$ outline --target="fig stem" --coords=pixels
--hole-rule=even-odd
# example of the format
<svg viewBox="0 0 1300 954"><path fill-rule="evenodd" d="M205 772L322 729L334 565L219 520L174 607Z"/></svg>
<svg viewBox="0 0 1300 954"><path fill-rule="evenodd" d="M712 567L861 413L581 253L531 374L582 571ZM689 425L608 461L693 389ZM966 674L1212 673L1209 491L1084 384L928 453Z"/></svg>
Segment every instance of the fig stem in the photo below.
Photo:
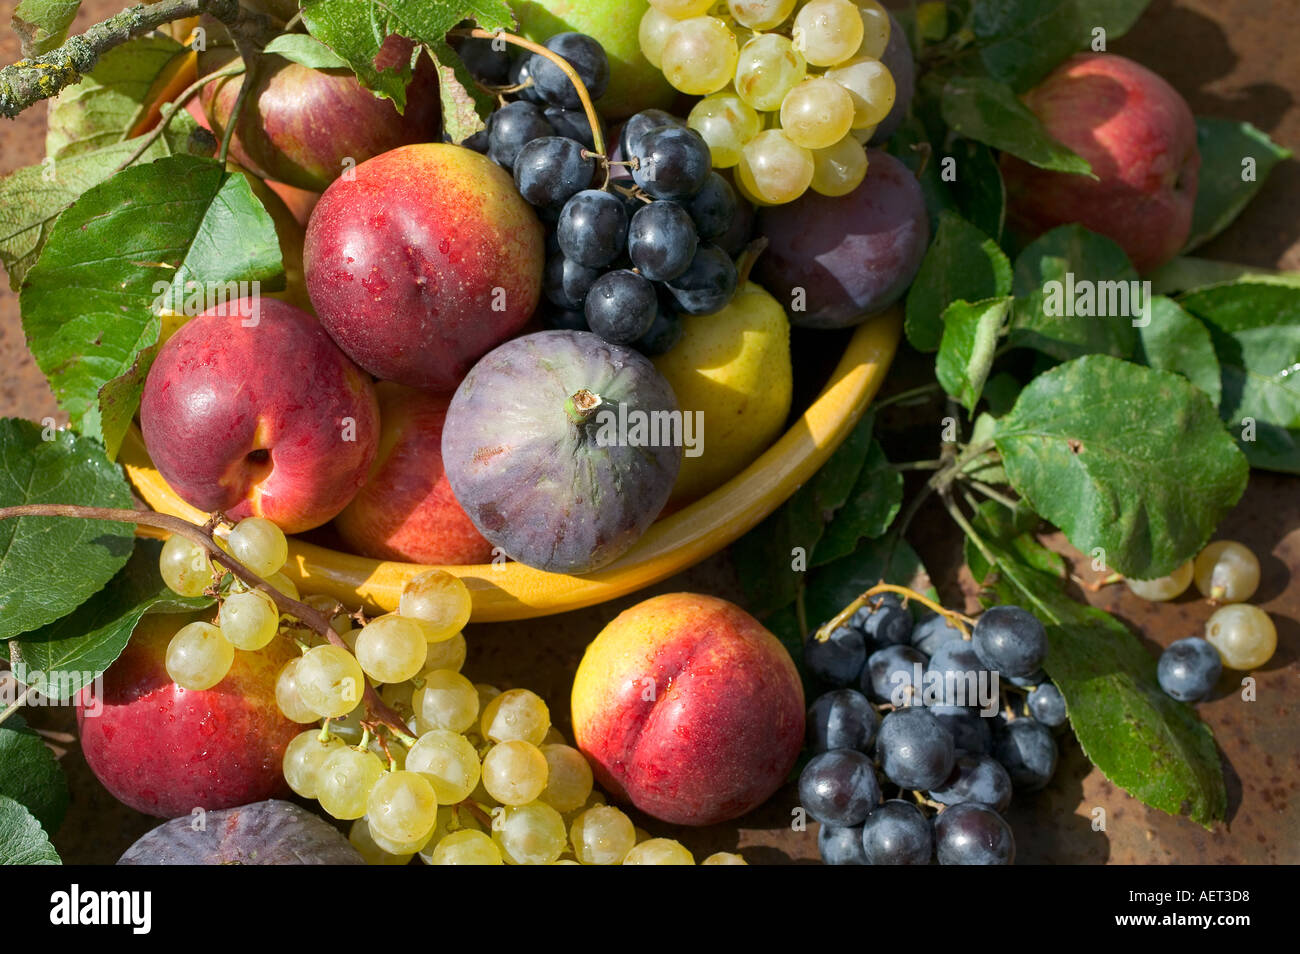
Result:
<svg viewBox="0 0 1300 954"><path fill-rule="evenodd" d="M583 424L599 408L604 404L603 399L597 394L583 387L565 400L565 411L569 418L576 424Z"/></svg>
<svg viewBox="0 0 1300 954"><path fill-rule="evenodd" d="M352 652L324 615L309 605L286 596L219 547L210 530L174 516L150 511L54 504L30 504L0 508L0 520L30 516L60 517L118 522L152 527L180 535L204 548L210 560L217 562L251 588L263 590L270 597L282 614L294 617L336 646ZM367 707L377 720L394 732L407 734L407 726L400 716L385 703L373 686L367 685L363 697Z"/></svg>
<svg viewBox="0 0 1300 954"><path fill-rule="evenodd" d="M473 28L453 30L447 35L492 40L499 39L509 44L521 47L550 60L563 71L575 88L587 117L592 132L594 151L600 158L602 163L607 169L606 146L595 106L585 85L576 70L562 57L542 45L513 34Z"/></svg>

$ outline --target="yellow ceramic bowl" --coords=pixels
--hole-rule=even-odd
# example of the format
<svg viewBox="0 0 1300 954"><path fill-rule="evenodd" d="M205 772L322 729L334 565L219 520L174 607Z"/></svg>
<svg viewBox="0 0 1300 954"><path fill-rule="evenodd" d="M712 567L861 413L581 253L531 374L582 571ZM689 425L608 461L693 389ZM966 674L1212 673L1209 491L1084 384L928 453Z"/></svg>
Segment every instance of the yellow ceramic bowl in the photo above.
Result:
<svg viewBox="0 0 1300 954"><path fill-rule="evenodd" d="M524 619L567 611L613 599L663 579L694 564L734 541L772 512L817 471L852 430L884 380L901 334L901 314L895 309L858 327L824 389L791 428L748 468L704 498L656 522L626 554L598 572L582 576L548 573L515 562L441 567L465 580L473 596L473 620L479 622ZM290 538L290 556L285 571L304 592L330 595L351 606L360 605L385 612L395 610L405 581L430 567L414 564L375 560L344 553ZM202 523L207 516L179 499L151 464L137 430L132 430L122 448L121 459L139 495L155 510Z"/></svg>

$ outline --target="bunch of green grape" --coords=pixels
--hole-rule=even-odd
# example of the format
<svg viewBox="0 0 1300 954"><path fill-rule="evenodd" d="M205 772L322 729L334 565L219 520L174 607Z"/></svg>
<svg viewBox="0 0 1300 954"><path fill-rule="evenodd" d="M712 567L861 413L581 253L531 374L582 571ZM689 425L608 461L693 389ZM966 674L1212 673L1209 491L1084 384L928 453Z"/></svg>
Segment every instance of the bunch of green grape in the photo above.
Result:
<svg viewBox="0 0 1300 954"><path fill-rule="evenodd" d="M193 622L180 629L170 641L165 658L166 671L173 682L188 690L210 689L226 677L234 661L236 650L257 651L267 646L280 630L281 615L273 599L264 591L250 588L210 561L206 549L182 536L174 534L165 541L160 556L160 573L166 585L180 595L194 597L212 591L220 593L220 607L216 623ZM253 516L240 521L226 536L214 536L219 547L283 594L297 600L300 596L294 583L281 572L289 554L286 537L273 522Z"/></svg>
<svg viewBox="0 0 1300 954"><path fill-rule="evenodd" d="M715 168L735 168L736 185L747 198L760 205L787 204L811 189L827 196L842 196L856 189L868 173L865 144L895 104L895 81L880 59L889 41L891 24L887 11L875 0L652 0L639 26L642 53L679 91L704 97L691 111L687 122L709 142Z"/></svg>

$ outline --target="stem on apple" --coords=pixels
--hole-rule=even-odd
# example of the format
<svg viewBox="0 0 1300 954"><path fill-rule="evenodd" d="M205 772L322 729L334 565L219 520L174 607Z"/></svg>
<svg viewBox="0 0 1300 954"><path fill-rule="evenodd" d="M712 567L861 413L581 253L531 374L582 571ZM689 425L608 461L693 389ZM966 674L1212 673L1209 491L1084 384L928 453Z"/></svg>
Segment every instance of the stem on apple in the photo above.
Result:
<svg viewBox="0 0 1300 954"><path fill-rule="evenodd" d="M346 644L324 615L309 605L288 597L220 548L215 541L210 527L201 527L177 517L150 511L51 504L32 504L0 508L0 520L30 516L71 518L119 522L152 527L180 535L204 548L210 560L217 562L251 588L262 590L272 599L282 614L294 617L333 644L350 652ZM399 715L384 702L375 688L367 684L363 699L373 718L395 733L408 735L406 725Z"/></svg>
<svg viewBox="0 0 1300 954"><path fill-rule="evenodd" d="M601 160L602 165L608 168L608 159L606 153L606 144L600 128L599 118L589 93L579 75L565 59L544 46L519 36L503 32L497 32L475 28L453 30L447 35L492 40L499 39L504 42L520 47L547 58L563 71L575 88L587 117L592 133L596 156Z"/></svg>

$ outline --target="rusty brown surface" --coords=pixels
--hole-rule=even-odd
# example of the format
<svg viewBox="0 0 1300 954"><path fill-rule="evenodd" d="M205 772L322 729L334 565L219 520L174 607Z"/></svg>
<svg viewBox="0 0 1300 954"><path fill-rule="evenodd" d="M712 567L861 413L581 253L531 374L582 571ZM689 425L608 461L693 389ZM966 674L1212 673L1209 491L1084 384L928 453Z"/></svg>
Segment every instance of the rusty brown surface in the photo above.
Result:
<svg viewBox="0 0 1300 954"><path fill-rule="evenodd" d="M1148 810L1109 784L1072 743L1066 745L1057 777L1044 793L1017 801L1008 815L1017 833L1020 862L1147 864L1182 863L1300 862L1300 730L1300 581L1300 479L1256 473L1244 499L1218 534L1244 541L1262 558L1264 571L1258 602L1273 615L1279 630L1279 652L1257 678L1257 702L1245 702L1226 676L1213 700L1198 706L1222 747L1229 794L1229 822L1209 833L1191 822ZM1195 113L1249 120L1291 149L1300 151L1300 19L1291 0L1156 0L1134 31L1111 46L1162 73L1187 97ZM476 680L532 688L545 696L558 723L567 729L568 687L585 645L618 611L652 593L690 589L739 599L738 582L723 555L640 594L588 610L524 622L469 627L470 655L465 671ZM1241 219L1199 254L1259 266L1300 269L1300 162L1281 165ZM121 806L91 776L75 747L64 759L70 779L73 806L54 843L70 862L111 863L135 837L156 823ZM794 790L787 786L762 809L734 824L704 830L674 829L644 818L637 821L653 833L676 834L700 857L712 851L739 848L754 862L808 861L816 858L815 827L804 833L790 830ZM0 414L38 418L55 411L49 389L25 352L15 294L0 288ZM1120 585L1081 595L1123 618L1152 650L1201 631L1210 608L1189 594L1171 604L1144 604ZM973 588L960 574L960 540L939 514L924 512L911 536L950 606L971 600ZM44 113L39 109L0 127L0 173L41 159ZM77 22L80 29L121 6L104 0L87 0ZM68 728L68 711L37 710L32 722ZM13 35L1 32L0 60L11 63L18 53ZM1106 831L1093 831L1093 811L1105 809ZM1095 576L1085 564L1077 566L1085 580Z"/></svg>

